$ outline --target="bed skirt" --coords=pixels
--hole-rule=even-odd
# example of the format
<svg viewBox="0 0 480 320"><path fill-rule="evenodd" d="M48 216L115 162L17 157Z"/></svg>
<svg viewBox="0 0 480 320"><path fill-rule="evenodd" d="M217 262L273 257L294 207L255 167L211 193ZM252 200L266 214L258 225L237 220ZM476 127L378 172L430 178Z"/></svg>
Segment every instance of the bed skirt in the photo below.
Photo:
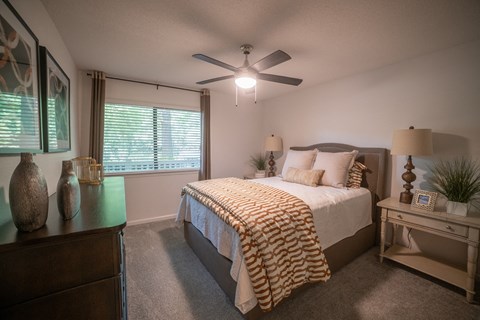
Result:
<svg viewBox="0 0 480 320"><path fill-rule="evenodd" d="M230 271L232 263L231 261L218 253L217 250L207 238L189 222L184 221L184 234L186 241L203 264L229 298L233 306L235 301L236 283L230 275ZM377 224L373 223L368 226L358 231L354 236L346 238L324 250L323 251L326 257L333 276L335 272L375 245L376 225ZM242 316L250 320L257 319L264 314L258 305L253 309ZM293 294L299 290L303 290L313 284L308 284L294 290Z"/></svg>

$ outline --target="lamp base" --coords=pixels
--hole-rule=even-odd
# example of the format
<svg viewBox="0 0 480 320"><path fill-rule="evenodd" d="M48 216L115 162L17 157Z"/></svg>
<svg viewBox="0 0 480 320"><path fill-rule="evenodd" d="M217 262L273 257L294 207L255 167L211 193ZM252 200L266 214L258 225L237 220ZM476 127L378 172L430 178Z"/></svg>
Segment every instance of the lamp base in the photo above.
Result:
<svg viewBox="0 0 480 320"><path fill-rule="evenodd" d="M411 171L416 168L413 164L411 155L409 155L408 158L407 163L404 167L407 171L402 174L402 179L406 182L403 186L405 190L405 191L401 192L399 201L402 203L411 204L413 199L413 195L410 191L413 187L412 182L416 180L416 175Z"/></svg>
<svg viewBox="0 0 480 320"><path fill-rule="evenodd" d="M270 155L268 165L269 163L269 170L267 174L268 177L271 177L275 176L275 164L273 152L271 152Z"/></svg>
<svg viewBox="0 0 480 320"><path fill-rule="evenodd" d="M400 193L400 197L399 202L407 204L411 204L413 199L413 194L411 192L407 192L405 191Z"/></svg>

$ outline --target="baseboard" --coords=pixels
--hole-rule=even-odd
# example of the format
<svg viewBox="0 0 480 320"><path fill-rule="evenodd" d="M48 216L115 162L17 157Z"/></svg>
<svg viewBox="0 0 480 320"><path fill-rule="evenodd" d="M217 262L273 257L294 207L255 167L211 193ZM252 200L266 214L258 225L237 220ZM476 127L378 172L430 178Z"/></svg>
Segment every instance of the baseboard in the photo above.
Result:
<svg viewBox="0 0 480 320"><path fill-rule="evenodd" d="M127 224L128 226L135 225L144 224L154 222L164 221L167 220L171 220L175 219L177 215L175 214L170 214L172 215L167 215L150 218L133 220L127 220Z"/></svg>

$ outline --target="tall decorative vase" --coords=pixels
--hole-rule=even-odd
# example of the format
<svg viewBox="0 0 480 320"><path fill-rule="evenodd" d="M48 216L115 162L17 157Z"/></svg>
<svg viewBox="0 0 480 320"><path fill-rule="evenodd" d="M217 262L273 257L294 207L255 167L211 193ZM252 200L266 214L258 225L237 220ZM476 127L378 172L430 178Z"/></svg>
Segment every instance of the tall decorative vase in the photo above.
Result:
<svg viewBox="0 0 480 320"><path fill-rule="evenodd" d="M57 206L60 213L64 220L68 220L73 218L80 210L80 201L81 197L80 190L79 181L73 170L73 166L72 161L68 160L62 162L62 170L61 175L57 184Z"/></svg>
<svg viewBox="0 0 480 320"><path fill-rule="evenodd" d="M21 160L12 175L9 186L9 199L12 217L15 225L20 231L30 232L38 229L44 226L48 216L48 192L46 180L41 170L33 161L33 157L32 153L21 153Z"/></svg>

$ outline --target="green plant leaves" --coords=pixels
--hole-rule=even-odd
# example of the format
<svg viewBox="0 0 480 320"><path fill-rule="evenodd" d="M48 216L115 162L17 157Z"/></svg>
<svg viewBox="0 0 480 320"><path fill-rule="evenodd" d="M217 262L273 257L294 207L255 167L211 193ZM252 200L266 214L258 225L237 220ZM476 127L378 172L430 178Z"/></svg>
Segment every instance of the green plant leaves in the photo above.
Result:
<svg viewBox="0 0 480 320"><path fill-rule="evenodd" d="M426 180L431 186L433 190L445 196L448 200L453 201L466 203L473 202L480 200L480 164L473 160L462 157L453 160L447 161L442 160L435 162L431 168L432 176Z"/></svg>
<svg viewBox="0 0 480 320"><path fill-rule="evenodd" d="M266 170L267 161L265 156L262 156L261 154L257 154L259 155L251 156L250 159L249 163L258 170Z"/></svg>

